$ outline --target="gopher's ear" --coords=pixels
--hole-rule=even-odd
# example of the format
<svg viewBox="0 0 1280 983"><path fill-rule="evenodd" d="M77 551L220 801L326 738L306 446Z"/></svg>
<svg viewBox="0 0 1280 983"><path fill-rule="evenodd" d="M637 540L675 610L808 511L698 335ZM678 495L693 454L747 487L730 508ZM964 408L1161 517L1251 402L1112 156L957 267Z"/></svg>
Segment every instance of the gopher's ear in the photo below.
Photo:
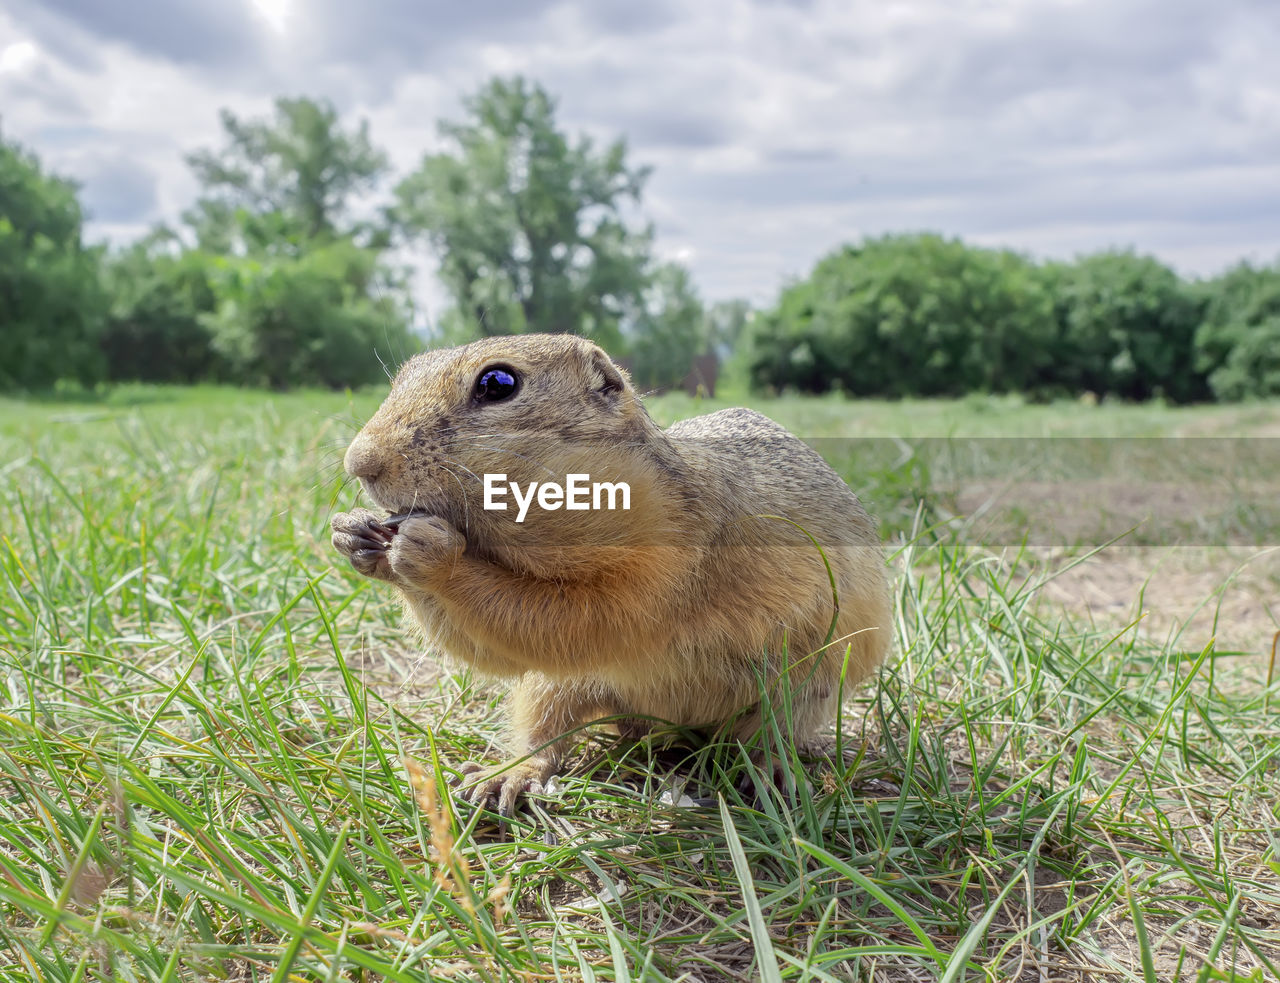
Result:
<svg viewBox="0 0 1280 983"><path fill-rule="evenodd" d="M607 395L615 395L621 392L625 386L625 379L620 369L602 350L596 349L591 355L591 365L595 378L593 387L595 391Z"/></svg>

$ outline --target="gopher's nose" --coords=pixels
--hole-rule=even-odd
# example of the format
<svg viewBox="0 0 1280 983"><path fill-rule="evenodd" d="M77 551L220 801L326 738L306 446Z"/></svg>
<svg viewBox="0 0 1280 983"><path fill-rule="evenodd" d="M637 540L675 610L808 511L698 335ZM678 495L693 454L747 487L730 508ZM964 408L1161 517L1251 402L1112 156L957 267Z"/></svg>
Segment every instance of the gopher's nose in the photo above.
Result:
<svg viewBox="0 0 1280 983"><path fill-rule="evenodd" d="M347 449L344 460L344 465L347 472L354 477L371 481L375 480L382 475L386 468L386 462L384 457L364 434L358 434Z"/></svg>

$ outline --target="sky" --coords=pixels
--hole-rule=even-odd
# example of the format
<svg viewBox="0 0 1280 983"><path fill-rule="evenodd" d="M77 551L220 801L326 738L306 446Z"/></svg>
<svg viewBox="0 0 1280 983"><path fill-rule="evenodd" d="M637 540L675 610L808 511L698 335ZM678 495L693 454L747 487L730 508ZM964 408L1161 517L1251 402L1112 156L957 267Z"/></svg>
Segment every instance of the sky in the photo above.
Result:
<svg viewBox="0 0 1280 983"><path fill-rule="evenodd" d="M1210 275L1242 259L1269 263L1280 256L1280 4L1273 0L373 0L0 0L0 133L35 150L50 169L82 182L91 238L126 242L159 221L173 221L197 194L183 154L220 144L219 108L245 116L268 114L277 95L327 97L351 121L364 117L400 175L443 146L435 122L461 115L461 98L493 75L524 74L557 95L561 125L604 141L625 135L631 162L654 167L642 204L662 256L686 263L706 300L744 297L762 306L839 244L886 232L928 230L1050 258L1115 247L1152 253L1188 275ZM424 253L418 293L428 315L444 301Z"/></svg>

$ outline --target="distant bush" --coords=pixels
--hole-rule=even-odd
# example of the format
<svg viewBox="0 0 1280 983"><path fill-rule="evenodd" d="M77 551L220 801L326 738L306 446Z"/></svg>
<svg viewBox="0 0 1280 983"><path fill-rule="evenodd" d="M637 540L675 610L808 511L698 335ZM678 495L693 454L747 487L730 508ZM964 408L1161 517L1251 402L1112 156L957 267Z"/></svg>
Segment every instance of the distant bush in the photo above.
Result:
<svg viewBox="0 0 1280 983"><path fill-rule="evenodd" d="M97 254L81 244L82 214L73 183L44 173L35 157L16 145L0 139L0 389L44 389L63 379L90 385L101 377L104 363L97 344L105 313L105 299L98 280Z"/></svg>
<svg viewBox="0 0 1280 983"><path fill-rule="evenodd" d="M954 396L973 391L1020 391L1039 384L1051 358L1052 305L1033 264L1015 253L976 248L932 234L887 236L844 248L820 261L810 278L785 289L777 307L754 320L751 330L753 350L751 373L756 386L820 392L837 387L858 395L899 396Z"/></svg>
<svg viewBox="0 0 1280 983"><path fill-rule="evenodd" d="M175 255L157 248L160 243L140 243L104 261L104 280L111 298L111 308L101 340L108 376L111 380L180 383L226 379L229 373L225 360L215 351L209 317L218 304L209 276L216 257L192 250Z"/></svg>
<svg viewBox="0 0 1280 983"><path fill-rule="evenodd" d="M1071 263L1050 263L1042 267L1048 293L1053 297L1055 312L1055 337L1050 346L1053 354L1045 380L1052 389L1070 393L1090 392L1132 400L1145 400L1157 396L1181 403L1209 396L1204 374L1195 368L1194 337L1204 306L1174 271L1153 258L1127 252L1109 251L1082 257Z"/></svg>
<svg viewBox="0 0 1280 983"><path fill-rule="evenodd" d="M295 386L349 387L385 379L383 363L398 360L417 350L417 343L406 327L406 317L388 291L385 299L378 297L377 278L383 272L376 253L343 240L297 257L217 257L211 267L210 284L217 299L216 308L202 319L211 332L213 349L225 363L231 378L242 383L280 388Z"/></svg>
<svg viewBox="0 0 1280 983"><path fill-rule="evenodd" d="M1195 356L1198 369L1206 375L1213 394L1219 401L1280 396L1280 264L1267 268L1256 268L1248 264L1241 264L1202 286L1206 315L1195 336Z"/></svg>
<svg viewBox="0 0 1280 983"><path fill-rule="evenodd" d="M753 319L751 373L755 387L818 392L839 388L860 396L956 396L972 392L1021 392L1037 397L1085 393L1135 400L1157 397L1180 403L1263 387L1252 352L1268 338L1264 327L1238 328L1259 320L1253 311L1227 316L1220 336L1206 336L1198 350L1197 329L1206 314L1206 292L1182 281L1174 271L1153 258L1113 250L1072 261L1037 264L1015 253L971 246L931 234L889 235L844 248L822 259L808 278L784 290L776 307ZM1208 373L1220 370L1212 389ZM1234 293L1255 296L1242 286Z"/></svg>

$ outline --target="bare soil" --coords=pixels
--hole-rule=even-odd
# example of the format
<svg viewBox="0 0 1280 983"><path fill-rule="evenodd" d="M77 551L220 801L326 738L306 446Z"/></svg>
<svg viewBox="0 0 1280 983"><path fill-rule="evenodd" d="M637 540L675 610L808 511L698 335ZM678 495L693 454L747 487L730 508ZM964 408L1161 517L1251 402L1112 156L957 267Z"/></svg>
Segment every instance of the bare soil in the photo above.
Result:
<svg viewBox="0 0 1280 983"><path fill-rule="evenodd" d="M1176 648L1198 652L1212 641L1219 652L1230 651L1269 660L1276 632L1280 630L1280 546L1256 550L1218 547L1130 547L1112 546L1076 565L1066 550L1045 550L1039 559L1046 571L1057 575L1044 586L1041 601L1058 606L1069 615L1083 616L1100 625L1119 628L1141 618L1138 630L1160 640L1173 639Z"/></svg>

